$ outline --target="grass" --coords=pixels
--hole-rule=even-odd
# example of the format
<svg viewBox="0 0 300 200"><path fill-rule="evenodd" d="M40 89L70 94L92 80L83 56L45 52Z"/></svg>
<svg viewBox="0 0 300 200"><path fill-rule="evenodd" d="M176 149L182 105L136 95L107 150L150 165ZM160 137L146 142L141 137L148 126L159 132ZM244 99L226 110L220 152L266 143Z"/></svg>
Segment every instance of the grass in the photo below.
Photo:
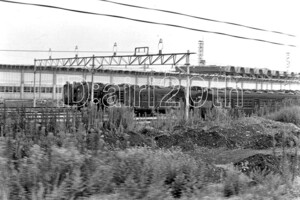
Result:
<svg viewBox="0 0 300 200"><path fill-rule="evenodd" d="M0 199L127 199L221 199L233 197L237 199L291 199L300 197L299 185L298 148L298 139L294 148L287 149L285 141L281 148L261 150L240 148L230 149L226 147L220 148L196 147L186 151L176 147L160 148L155 142L155 135L169 135L197 130L207 131L215 127L230 128L235 124L247 124L251 127L262 122L260 118L241 116L238 120L231 111L217 108L208 113L206 119L201 119L201 113L196 111L190 113L190 120L186 121L183 117L183 109L170 111L165 116L159 115L157 120L149 124L140 126L134 119L133 110L122 107L108 110L106 119L102 112L88 108L79 115L72 115L78 111L71 110L65 121L60 121L54 112L51 118L45 114L42 121L35 120L29 121L23 117L24 111L2 115L0 119L1 132L3 136L0 143ZM231 164L257 154L273 155L273 151L281 156L281 173L266 173L260 170L251 171L250 175L246 176ZM289 115L287 122L293 122L297 125L297 115ZM147 137L142 134L145 128L156 133ZM284 111L278 111L282 114L274 114L274 116L283 116ZM299 108L293 107L287 111L291 112ZM189 145L195 145L195 141L191 140ZM292 154L296 159L287 159ZM231 134L223 132L226 137Z"/></svg>
<svg viewBox="0 0 300 200"><path fill-rule="evenodd" d="M273 120L288 123L292 123L296 125L300 126L300 107L298 106L294 106L290 107L287 107L280 110L276 112L269 115L268 118L272 119Z"/></svg>

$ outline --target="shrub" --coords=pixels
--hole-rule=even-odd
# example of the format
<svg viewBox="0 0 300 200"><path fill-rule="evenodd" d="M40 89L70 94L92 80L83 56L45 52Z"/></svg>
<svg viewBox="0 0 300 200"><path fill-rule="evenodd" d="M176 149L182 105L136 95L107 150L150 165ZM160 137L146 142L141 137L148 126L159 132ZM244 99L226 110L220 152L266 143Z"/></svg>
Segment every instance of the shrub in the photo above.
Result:
<svg viewBox="0 0 300 200"><path fill-rule="evenodd" d="M231 166L227 171L226 173L226 177L224 183L224 195L225 197L229 197L233 195L238 195L244 192L245 190L251 182L252 182L250 178L238 171Z"/></svg>
<svg viewBox="0 0 300 200"><path fill-rule="evenodd" d="M108 115L107 128L112 129L119 129L120 127L126 130L132 130L135 125L134 118L134 114L133 109L127 107L123 107L116 107L108 108Z"/></svg>
<svg viewBox="0 0 300 200"><path fill-rule="evenodd" d="M82 184L80 168L83 164L85 159L85 156L79 153L76 149L72 148L67 149L63 148L52 147L48 155L47 152L42 149L37 145L34 145L30 150L29 156L18 160L18 165L16 170L14 166L9 167L10 175L9 179L10 185L10 199L17 199L22 196L27 199L34 197L38 199L45 197L62 198L62 197L69 198L75 195L81 191Z"/></svg>
<svg viewBox="0 0 300 200"><path fill-rule="evenodd" d="M296 125L300 126L300 107L298 106L291 106L293 107L288 107L281 109L281 110L270 115L267 117L273 120L283 122L290 123L294 123Z"/></svg>
<svg viewBox="0 0 300 200"><path fill-rule="evenodd" d="M215 124L213 125L227 125L231 123L233 119L229 112L229 110L224 108L218 107L214 107L211 111L210 109L206 116L206 119L211 122Z"/></svg>
<svg viewBox="0 0 300 200"><path fill-rule="evenodd" d="M140 197L145 197L151 193L151 189L158 187L163 194L167 188L175 198L185 194L192 192L195 187L201 187L203 179L203 168L206 166L200 161L198 161L188 155L183 153L179 150L152 150L144 147L142 148L132 148L117 152L116 157L116 161L113 167L113 182L119 187L129 192L131 196L142 198Z"/></svg>

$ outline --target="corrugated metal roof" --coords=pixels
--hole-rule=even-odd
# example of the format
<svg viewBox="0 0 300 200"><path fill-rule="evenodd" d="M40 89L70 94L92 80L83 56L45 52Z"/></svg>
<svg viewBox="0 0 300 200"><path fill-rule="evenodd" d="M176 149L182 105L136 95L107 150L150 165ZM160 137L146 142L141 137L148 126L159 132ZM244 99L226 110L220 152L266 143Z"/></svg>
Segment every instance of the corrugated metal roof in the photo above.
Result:
<svg viewBox="0 0 300 200"><path fill-rule="evenodd" d="M193 75L201 75L211 77L224 77L229 75L232 76L237 76L236 78L242 77L249 78L263 78L272 80L276 79L281 80L287 78L289 78L300 81L300 73L296 73L294 72L288 73L284 71L280 71L270 70L266 68L249 68L229 66L218 66L212 65L214 66L190 66L190 73ZM185 75L185 73L181 71L177 66L174 72L168 72L146 71L126 70L100 69L96 70L96 72L115 73L133 74L142 75L172 76ZM22 69L33 70L35 66L31 65L20 65L0 64L0 69L8 69L12 70L17 69ZM85 67L67 68L69 67L42 67L42 69L47 70L56 69L54 70L74 71L83 70L89 72ZM186 66L179 67L185 71L186 71Z"/></svg>

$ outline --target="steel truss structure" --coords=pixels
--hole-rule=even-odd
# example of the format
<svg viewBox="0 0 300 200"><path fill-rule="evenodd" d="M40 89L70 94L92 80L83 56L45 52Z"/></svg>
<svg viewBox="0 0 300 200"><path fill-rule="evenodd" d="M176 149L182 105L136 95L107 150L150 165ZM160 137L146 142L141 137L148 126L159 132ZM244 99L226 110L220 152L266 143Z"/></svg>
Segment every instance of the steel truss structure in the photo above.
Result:
<svg viewBox="0 0 300 200"><path fill-rule="evenodd" d="M100 68L103 66L118 66L129 65L133 66L148 65L177 65L186 58L190 55L195 53L191 53L181 53L159 54L135 55L124 55L102 56L83 57L65 58L59 58L51 59L53 58L45 59L35 59L35 67L58 67L62 66L69 67L78 67L80 66L89 67L91 66L96 68L94 69Z"/></svg>
<svg viewBox="0 0 300 200"><path fill-rule="evenodd" d="M92 84L92 88L94 88L94 76L95 72L105 66L127 66L160 65L171 65L176 66L180 64L186 66L189 70L190 61L190 55L195 54L188 51L185 53L169 53L165 54L160 50L158 54L149 54L149 47L136 47L135 50L134 55L117 55L115 51L112 56L96 56L94 55L90 57L80 57L76 56L72 58L53 58L49 57L49 59L35 59L34 62L34 108L36 105L36 73L39 68L40 72L43 67L65 67L74 68L83 67L91 71ZM187 69L187 88L189 88L190 82L189 71ZM189 89L186 89L186 102L188 102L189 98ZM94 90L91 90L91 104L93 103L94 95ZM186 117L188 118L189 109L189 105L186 104ZM180 62L184 62L183 64ZM41 77L40 80L41 83Z"/></svg>

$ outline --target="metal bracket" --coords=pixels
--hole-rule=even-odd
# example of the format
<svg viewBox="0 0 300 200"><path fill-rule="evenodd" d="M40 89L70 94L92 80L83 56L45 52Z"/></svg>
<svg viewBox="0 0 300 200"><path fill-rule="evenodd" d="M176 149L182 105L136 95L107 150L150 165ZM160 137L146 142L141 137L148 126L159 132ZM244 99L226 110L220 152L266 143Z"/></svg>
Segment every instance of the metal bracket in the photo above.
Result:
<svg viewBox="0 0 300 200"><path fill-rule="evenodd" d="M149 51L149 47L136 47L134 53L134 55L148 55Z"/></svg>

